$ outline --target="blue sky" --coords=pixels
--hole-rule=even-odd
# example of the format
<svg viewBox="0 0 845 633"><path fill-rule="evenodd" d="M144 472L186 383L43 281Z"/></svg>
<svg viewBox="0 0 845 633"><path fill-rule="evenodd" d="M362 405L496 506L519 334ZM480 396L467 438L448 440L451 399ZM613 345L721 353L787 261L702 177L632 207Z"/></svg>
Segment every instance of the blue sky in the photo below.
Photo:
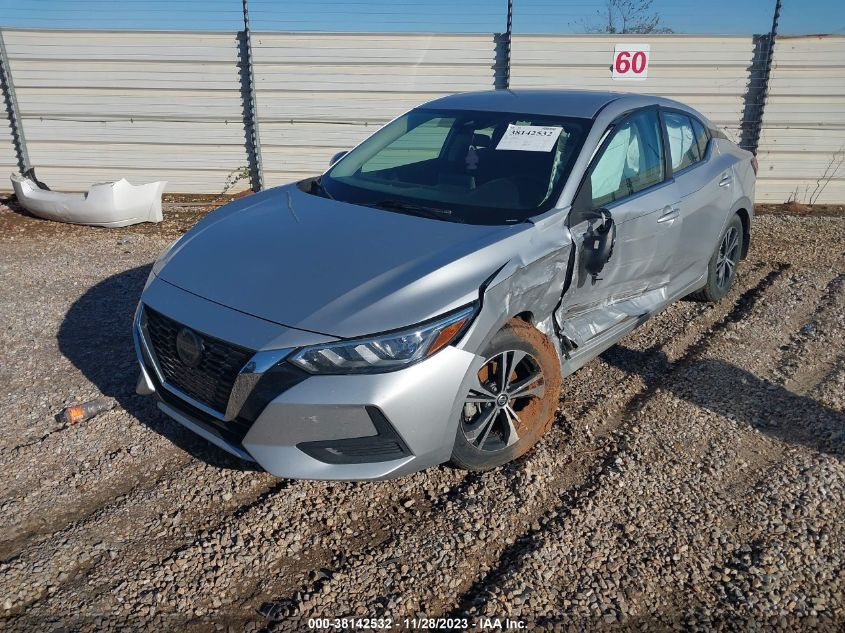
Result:
<svg viewBox="0 0 845 633"><path fill-rule="evenodd" d="M394 31L496 32L504 30L506 0L250 0L253 30ZM0 0L0 26L48 28L238 30L241 25L241 0ZM768 32L775 0L654 0L653 8L662 18L663 23L677 32L687 33L742 34ZM604 0L515 0L514 31L519 33L582 32L585 24L595 20L597 12L604 4ZM845 0L783 0L784 7L779 30L783 34L832 33L845 34Z"/></svg>

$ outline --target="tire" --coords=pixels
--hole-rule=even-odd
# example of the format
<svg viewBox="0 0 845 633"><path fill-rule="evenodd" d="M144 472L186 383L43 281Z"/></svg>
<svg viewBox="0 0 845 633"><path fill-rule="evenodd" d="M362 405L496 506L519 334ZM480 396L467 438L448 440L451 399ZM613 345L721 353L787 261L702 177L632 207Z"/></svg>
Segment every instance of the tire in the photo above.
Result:
<svg viewBox="0 0 845 633"><path fill-rule="evenodd" d="M510 321L494 336L481 354L486 360L465 398L465 404L461 410L451 463L459 468L476 471L487 470L513 460L527 452L551 426L559 403L561 380L559 360L552 344L547 337L528 323L515 319ZM503 374L507 374L504 391L500 388Z"/></svg>
<svg viewBox="0 0 845 633"><path fill-rule="evenodd" d="M741 258L744 239L744 232L742 222L738 215L734 215L723 231L708 265L707 282L703 288L690 296L695 299L710 302L718 302L730 291L736 276L736 269Z"/></svg>

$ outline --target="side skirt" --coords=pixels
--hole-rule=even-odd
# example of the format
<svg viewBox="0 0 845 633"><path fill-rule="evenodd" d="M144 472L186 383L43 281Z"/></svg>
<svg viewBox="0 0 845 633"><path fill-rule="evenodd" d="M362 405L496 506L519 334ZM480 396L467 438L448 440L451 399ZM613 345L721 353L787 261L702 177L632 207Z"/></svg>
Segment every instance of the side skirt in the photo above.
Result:
<svg viewBox="0 0 845 633"><path fill-rule="evenodd" d="M606 350L616 344L618 340L655 315L661 312L670 305L702 287L706 274L703 275L686 286L650 311L641 315L629 317L622 321L599 333L579 347L569 353L568 358L563 358L561 365L562 376L566 376L573 373Z"/></svg>

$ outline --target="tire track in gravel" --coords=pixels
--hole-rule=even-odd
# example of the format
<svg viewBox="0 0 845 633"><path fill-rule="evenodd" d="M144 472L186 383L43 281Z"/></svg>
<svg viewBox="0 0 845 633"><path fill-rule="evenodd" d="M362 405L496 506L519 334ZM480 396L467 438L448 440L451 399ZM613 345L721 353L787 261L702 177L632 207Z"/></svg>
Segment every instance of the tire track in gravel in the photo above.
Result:
<svg viewBox="0 0 845 633"><path fill-rule="evenodd" d="M434 584L431 575L445 574L443 581L455 590L496 558L488 552L475 552L480 545L494 552L502 547L492 538L497 529L510 545L514 539L507 534L521 534L544 513L544 509L567 490L574 490L596 470L595 465L603 463L613 443L607 436L611 429L604 429L605 437L567 437L556 426L551 436L528 457L514 465L480 475L463 500L446 503L442 512L429 514L427 524L397 525L390 541L337 560L325 577L304 587L297 594L274 600L278 617L320 615L320 609L329 609L332 615L363 613L374 614L399 611L410 613L438 607L429 597ZM682 320L672 328L654 319L651 329L660 329L663 342L672 341L675 334L689 333L688 323ZM762 291L783 270L776 270L765 276L766 268L762 266L756 273L764 279L739 299L742 307L753 293ZM445 561L453 544L442 536L461 533L473 536L456 545L461 561ZM706 310L710 318L693 329L704 332L730 308ZM601 418L614 408L615 402L604 402L600 397L593 418ZM497 518L484 517L484 503L494 502ZM387 576L394 588L389 591L373 580ZM302 622L289 619L275 627L298 626ZM628 380L635 385L641 381L636 375ZM692 344L703 334L697 334L687 344ZM688 310L700 311L695 303ZM594 453L604 453L597 460ZM658 361L653 369L659 373Z"/></svg>
<svg viewBox="0 0 845 633"><path fill-rule="evenodd" d="M842 401L841 396L845 391L845 354L829 369L826 375L822 376L815 387L807 395L811 395L831 410L839 412L841 414L845 413L845 405ZM845 428L840 428L836 434L839 440L845 438ZM841 341L840 349L845 349L845 341ZM845 332L845 326L841 329Z"/></svg>
<svg viewBox="0 0 845 633"><path fill-rule="evenodd" d="M480 614L491 600L496 600L501 613L519 613L518 609L511 610L497 600L500 588L526 574L526 566L537 552L555 541L558 534L565 529L572 516L583 511L594 495L620 476L625 457L629 457L630 432L644 422L640 413L674 375L686 369L712 345L712 338L747 316L776 281L782 278L789 265L782 264L769 273L757 284L742 294L729 312L696 337L695 341L687 346L675 349L680 353L677 359L664 366L660 374L653 375L648 386L629 401L619 417L620 423L616 431L613 445L597 469L582 486L562 495L560 502L540 518L536 525L518 537L515 542L503 551L490 571L478 578L457 600L448 617L457 617ZM642 356L640 362L655 362L655 358ZM649 369L640 369L640 373L651 373Z"/></svg>
<svg viewBox="0 0 845 633"><path fill-rule="evenodd" d="M803 365L807 364L803 362L809 354L808 347L819 339L823 333L828 334L827 330L838 325L834 323L828 323L831 318L831 312L841 307L843 300L843 289L845 289L845 273L839 273L826 284L817 308L799 330L792 334L788 343L781 346L782 355L778 364L778 382L783 385L790 381Z"/></svg>
<svg viewBox="0 0 845 633"><path fill-rule="evenodd" d="M161 418L156 429L166 429L165 436L131 418L121 409L115 409L87 422L83 433L68 442L65 438L54 436L48 444L35 447L19 458L37 466L0 503L0 508L9 518L6 528L0 538L0 557L7 558L27 547L29 543L81 521L136 490L147 490L169 480L168 476L181 471L192 462L199 463L203 460L225 468L243 469L245 463L208 444L172 422ZM92 435L115 435L120 431L124 432L123 442L116 438L106 452L93 454L85 449ZM36 454L64 461L64 466L52 470ZM4 461L0 467L14 472L16 461ZM29 489L20 490L25 483L29 484ZM177 438L181 445L174 443Z"/></svg>
<svg viewBox="0 0 845 633"><path fill-rule="evenodd" d="M298 580L322 566L327 559L323 552L355 546L365 546L384 540L390 527L389 517L403 512L412 513L402 505L411 499L420 507L424 506L421 496L435 497L443 489L461 485L461 474L444 468L410 476L402 480L369 484L298 482L286 499L276 498L274 504L262 504L236 520L225 520L215 531L172 553L152 570L152 578L142 576L136 584L149 596L159 603L170 600L174 609L160 621L168 626L184 628L191 618L200 618L238 602L245 591L249 593L269 575ZM174 565L187 569L180 582L186 592L174 591L166 577L162 581L159 570ZM130 610L130 617L123 623L137 622L135 610ZM382 513L376 513L373 508L381 508ZM221 621L217 613L214 621Z"/></svg>
<svg viewBox="0 0 845 633"><path fill-rule="evenodd" d="M713 564L695 599L681 605L679 618L688 629L712 630L729 622L732 627L745 630L775 628L786 630L842 631L845 624L845 610L842 598L845 592L844 560L840 544L845 541L845 514L840 507L838 514L829 507L829 493L845 494L845 479L827 463L819 463L814 457L805 454L792 463L778 463L749 492L746 502L737 507L737 520L750 527L742 540L737 539L721 549L722 557ZM790 495L785 499L773 491L781 485L791 486ZM808 580L823 580L819 587L807 591ZM812 566L811 578L807 577L810 562Z"/></svg>
<svg viewBox="0 0 845 633"><path fill-rule="evenodd" d="M69 603L80 603L79 622L93 619L100 613L115 613L108 624L118 627L182 628L186 621L229 605L243 592L242 586L250 587L267 572L299 579L320 565L322 549L346 547L351 539L368 543L389 528L389 520L375 527L369 523L374 517L373 507L390 507L393 513L403 511L402 502L410 498L435 497L461 484L461 473L441 467L397 481L366 484L327 482L284 482L230 515L214 515L214 520L198 534L165 551L160 547L151 552L141 551L142 543L137 543L127 564L121 561L99 570L94 569L73 586L64 587L28 610L25 616L18 619L18 625L32 627ZM88 598L76 597L82 592Z"/></svg>
<svg viewBox="0 0 845 633"><path fill-rule="evenodd" d="M0 503L0 509L10 520L0 542L0 558L8 558L26 547L31 540L51 534L67 525L85 518L117 499L139 487L155 485L162 475L162 471L174 471L182 467L191 458L174 446L173 449L157 455L156 468L147 471L138 467L138 459L127 450L118 449L96 459L98 463L92 468L84 467L80 472L68 477L45 477L44 484L32 492L18 498L7 499ZM109 464L115 476L99 478L105 463ZM83 474L87 481L81 481Z"/></svg>
<svg viewBox="0 0 845 633"><path fill-rule="evenodd" d="M0 454L0 469L12 473L3 492L0 508L9 518L6 529L0 536L0 557L4 558L23 546L30 538L55 531L90 514L137 487L152 485L167 472L181 469L191 456L183 447L228 465L234 465L239 460L231 459L218 449L208 449L206 444L175 423L168 420L150 402L139 411L146 421L141 422L119 406L92 419L58 433L49 434L44 441ZM96 453L89 450L93 446L97 447Z"/></svg>
<svg viewBox="0 0 845 633"><path fill-rule="evenodd" d="M163 473L148 486L139 486L115 501L47 536L32 540L12 558L1 562L0 595L5 595L4 617L15 616L32 604L58 591L68 592L62 585L91 581L94 569L101 566L113 574L159 551L170 551L197 532L212 527L228 513L237 514L279 486L279 479L251 471L224 470L194 459L175 470Z"/></svg>
<svg viewBox="0 0 845 633"><path fill-rule="evenodd" d="M740 479L735 487L713 497L703 499L710 509L730 518L729 529L722 532L721 538L702 549L708 556L694 561L684 560L696 585L696 593L669 600L685 627L709 630L728 621L742 628L748 623L790 630L841 630L845 619L845 578L841 571L845 566L841 543L845 541L845 508L830 505L830 495L845 495L845 478L835 459L818 452L782 442L772 442L778 452L777 459L760 460L749 468L741 462L733 479ZM740 430L740 435L754 442L753 432ZM804 589L821 578L826 580L809 591Z"/></svg>
<svg viewBox="0 0 845 633"><path fill-rule="evenodd" d="M298 482L250 472L237 473L246 490L238 490L231 480L232 471L224 471L204 463L192 462L188 467L171 474L174 486L166 490L163 497L180 503L167 505L161 497L151 499L145 495L151 492L137 489L112 507L105 508L56 536L59 546L70 541L77 545L80 538L88 543L80 553L82 563L66 582L57 582L49 593L38 597L44 600L30 604L28 610L12 620L16 628L38 630L67 604L79 604L75 625L80 625L93 620L115 606L113 600L117 592L127 589L127 579L156 567L157 562L174 558L189 550L192 544L203 540L224 521L237 521L258 508L264 508L280 494ZM130 536L129 542L115 536L115 532L122 529ZM183 521L182 508L191 508L192 515ZM150 518L152 523L142 525L146 529L138 533L138 524ZM204 470L215 482L196 476ZM160 514L163 507L176 508L176 512ZM111 537L108 542L99 541L107 532ZM125 602L125 596L120 596L117 607ZM88 537L89 527L95 530L93 537ZM23 574L30 561L24 561ZM135 507L140 502L140 517ZM156 487L151 494L161 493ZM35 568L45 566L41 561Z"/></svg>
<svg viewBox="0 0 845 633"><path fill-rule="evenodd" d="M789 343L781 347L783 352L776 382L795 392L806 392L813 388L819 388L821 384L834 379L845 359L845 286L845 272L840 272L825 287L823 298L817 310L790 339ZM840 263L840 270L845 268L845 260Z"/></svg>
<svg viewBox="0 0 845 633"><path fill-rule="evenodd" d="M490 583L473 601L460 606L471 617L509 613L526 618L533 630L551 630L551 625L575 625L587 631L646 622L654 630L675 630L677 612L691 599L686 593L691 583L699 591L702 581L691 571L707 570L717 561L726 533L736 534L734 507L723 500L723 495L709 496L691 485L689 480L678 482L678 474L699 456L700 470L712 479L715 475L736 497L752 492L752 483L763 480L765 471L778 457L777 452L756 455L755 464L732 470L713 471L712 445L691 437L681 457L677 447L685 439L684 430L674 426L670 442L665 442L666 434L647 433L628 435L604 480L599 482L592 495L555 523L553 530L543 535L541 543L518 561L518 569L505 569L496 584ZM672 399L661 390L633 416L639 428L646 428ZM686 499L680 497L677 490L687 486ZM675 598L672 589L685 593ZM758 477L748 481L749 471ZM705 520L709 530L700 530ZM656 489L664 494L655 499ZM682 418L687 412L675 411Z"/></svg>
<svg viewBox="0 0 845 633"><path fill-rule="evenodd" d="M709 472L709 480L728 472L714 494L697 502L720 515L729 517L733 526L725 540L694 549L699 552L697 561L684 556L678 566L687 570L687 577L693 577L701 602L695 610L689 603L689 594L679 600L677 590L666 594L666 602L687 619L687 626L713 626L713 613L726 610L731 621L738 622L737 616L750 617L753 611L746 606L758 602L756 595L748 602L752 581L742 582L742 592L737 588L735 570L748 571L745 565L737 562L730 548L743 553L762 548L788 531L803 530L812 532L820 522L801 525L797 518L807 506L806 496L816 496L815 506L822 506L827 493L802 485L814 470L835 478L824 485L845 486L845 482L827 467L834 463L825 456L820 430L828 426L843 428L844 417L806 397L827 374L817 368L831 366L813 347L819 343L818 333L839 332L830 321L841 318L842 289L845 276L833 270L821 272L794 268L787 283L773 290L779 291L743 323L742 346L736 346L734 338L725 336L719 345L711 345L702 363L711 365L702 372L678 372L672 381L687 387L672 389L672 395L684 398L682 405L693 411L707 405L707 400L688 396L703 385L715 392L729 392L728 382L743 382L735 407L709 411L716 414L713 424L730 424L730 432L713 433L713 447L726 435L732 437L732 445L721 450L727 453L728 467L723 463ZM739 381L714 375L720 364L740 367L744 375ZM802 549L797 558L814 555L819 568L837 569L816 552ZM761 587L760 579L767 575L760 569L751 569L755 587ZM754 411L754 403L760 411L737 420L734 411ZM694 507L682 513L676 503L671 509L672 516L695 513ZM797 390L794 375L815 376L810 382L802 380ZM784 355L801 358L798 362L783 363ZM701 551L710 555L708 566L702 562ZM817 328L808 332L802 324L815 323ZM814 538L801 538L796 543L811 543ZM700 457L705 462L715 451ZM779 384L791 385L789 392Z"/></svg>

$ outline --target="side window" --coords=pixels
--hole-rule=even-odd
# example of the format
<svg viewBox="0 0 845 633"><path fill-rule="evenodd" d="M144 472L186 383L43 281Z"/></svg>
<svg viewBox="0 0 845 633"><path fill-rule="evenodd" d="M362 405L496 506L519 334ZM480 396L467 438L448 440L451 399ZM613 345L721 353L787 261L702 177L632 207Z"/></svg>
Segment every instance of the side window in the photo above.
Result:
<svg viewBox="0 0 845 633"><path fill-rule="evenodd" d="M691 116L691 119L701 158L705 158L707 146L710 137L706 127L697 119Z"/></svg>
<svg viewBox="0 0 845 633"><path fill-rule="evenodd" d="M662 181L664 177L662 138L656 111L645 111L634 115L624 121L612 132L612 136L593 165L579 195L583 202L590 200L592 209L599 208L607 204L638 192Z"/></svg>
<svg viewBox="0 0 845 633"><path fill-rule="evenodd" d="M673 171L679 171L699 161L701 157L698 144L690 118L682 114L671 112L664 112L664 118L667 129L672 166Z"/></svg>
<svg viewBox="0 0 845 633"><path fill-rule="evenodd" d="M360 171L364 173L384 170L438 158L445 141L455 120L454 117L437 117L429 120L415 127L399 137L362 165Z"/></svg>

